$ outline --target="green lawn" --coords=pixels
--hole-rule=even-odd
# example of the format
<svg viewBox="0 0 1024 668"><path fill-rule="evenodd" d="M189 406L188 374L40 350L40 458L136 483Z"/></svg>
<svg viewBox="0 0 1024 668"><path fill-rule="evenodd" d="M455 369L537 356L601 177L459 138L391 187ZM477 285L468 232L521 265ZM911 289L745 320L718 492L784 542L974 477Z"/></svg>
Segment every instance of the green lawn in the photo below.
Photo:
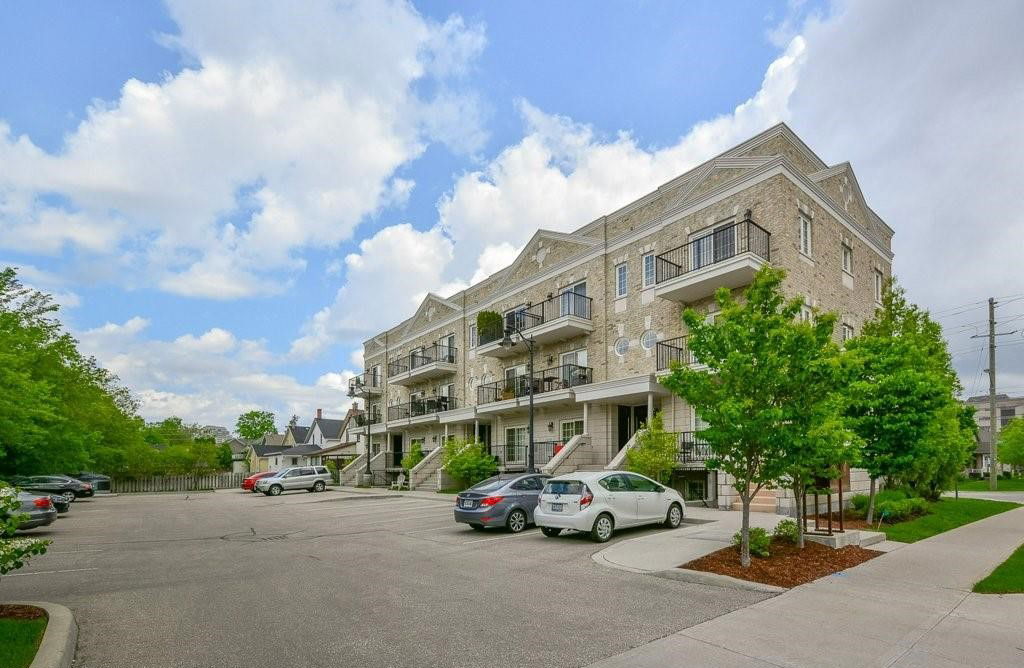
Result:
<svg viewBox="0 0 1024 668"><path fill-rule="evenodd" d="M882 525L880 530L886 533L888 539L903 542L912 543L987 517L1019 507L1020 504L1001 501L963 498L959 499L945 498L931 504L931 513L914 519L890 525Z"/></svg>
<svg viewBox="0 0 1024 668"><path fill-rule="evenodd" d="M997 491L1012 491L1017 492L1024 491L1024 478L1015 478L1009 480L1003 479L997 480ZM967 480L959 482L959 489L962 491L972 491L985 492L990 491L989 486L989 482L986 478L985 480Z"/></svg>
<svg viewBox="0 0 1024 668"><path fill-rule="evenodd" d="M24 668L30 665L34 657L47 623L45 618L28 620L0 618L0 637L3 641L3 650L0 654L0 668Z"/></svg>
<svg viewBox="0 0 1024 668"><path fill-rule="evenodd" d="M992 573L974 585L973 591L977 593L1003 594L1010 593L1024 593L1024 545L1021 545L1007 560L994 569Z"/></svg>

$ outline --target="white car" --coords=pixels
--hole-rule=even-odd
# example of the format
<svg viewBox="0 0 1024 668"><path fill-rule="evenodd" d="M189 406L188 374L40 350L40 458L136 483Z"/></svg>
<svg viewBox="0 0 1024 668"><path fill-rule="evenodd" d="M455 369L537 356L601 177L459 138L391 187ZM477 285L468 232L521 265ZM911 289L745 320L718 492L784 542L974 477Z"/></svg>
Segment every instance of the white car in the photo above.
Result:
<svg viewBox="0 0 1024 668"><path fill-rule="evenodd" d="M610 539L615 529L648 524L662 524L669 528L677 528L682 522L685 511L685 502L679 493L639 474L620 471L580 472L554 477L548 480L534 512L534 522L548 538L558 536L564 528L591 533L593 541L604 542Z"/></svg>

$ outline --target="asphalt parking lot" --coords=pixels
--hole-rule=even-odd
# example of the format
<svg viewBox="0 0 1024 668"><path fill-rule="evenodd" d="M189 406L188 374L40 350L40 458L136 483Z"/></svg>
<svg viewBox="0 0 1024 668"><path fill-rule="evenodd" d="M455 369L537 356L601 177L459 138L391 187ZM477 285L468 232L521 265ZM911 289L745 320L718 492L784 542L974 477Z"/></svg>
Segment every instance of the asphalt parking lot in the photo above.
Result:
<svg viewBox="0 0 1024 668"><path fill-rule="evenodd" d="M72 608L81 627L76 666L362 666L582 666L765 598L763 594L711 587L605 569L589 557L602 548L578 533L547 539L535 528L514 536L495 529L480 533L453 522L450 501L405 497L375 498L332 492L267 497L237 491L215 493L139 495L80 500L51 527L30 533L54 539L49 553L0 582L3 600L49 600ZM661 528L626 531L612 540L627 540Z"/></svg>

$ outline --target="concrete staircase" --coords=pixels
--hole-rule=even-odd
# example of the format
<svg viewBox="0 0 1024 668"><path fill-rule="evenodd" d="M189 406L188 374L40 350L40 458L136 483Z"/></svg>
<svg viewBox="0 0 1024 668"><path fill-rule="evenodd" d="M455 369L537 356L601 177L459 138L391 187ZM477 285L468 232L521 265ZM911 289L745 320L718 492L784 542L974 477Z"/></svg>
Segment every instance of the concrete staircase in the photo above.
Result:
<svg viewBox="0 0 1024 668"><path fill-rule="evenodd" d="M440 488L437 477L443 458L443 447L438 447L430 452L410 471L409 482L410 490L418 489L425 486L430 487L430 481L434 479L434 487L438 489Z"/></svg>
<svg viewBox="0 0 1024 668"><path fill-rule="evenodd" d="M637 435L642 432L639 430L633 434L633 435L609 463L602 468L605 470L621 470L625 469L627 452L635 446L636 444Z"/></svg>
<svg viewBox="0 0 1024 668"><path fill-rule="evenodd" d="M573 436L557 454L548 462L541 467L542 472L549 475L558 475L573 472L579 470L584 466L597 465L601 458L599 454L592 451L590 436L585 434ZM603 470L602 466L596 470Z"/></svg>
<svg viewBox="0 0 1024 668"><path fill-rule="evenodd" d="M339 485L350 486L356 484L356 480L359 472L365 467L365 454L361 454L339 472Z"/></svg>
<svg viewBox="0 0 1024 668"><path fill-rule="evenodd" d="M756 512L775 513L777 508L776 490L762 487L752 499L750 506L751 512ZM742 510L742 502L737 498L731 505L731 510Z"/></svg>

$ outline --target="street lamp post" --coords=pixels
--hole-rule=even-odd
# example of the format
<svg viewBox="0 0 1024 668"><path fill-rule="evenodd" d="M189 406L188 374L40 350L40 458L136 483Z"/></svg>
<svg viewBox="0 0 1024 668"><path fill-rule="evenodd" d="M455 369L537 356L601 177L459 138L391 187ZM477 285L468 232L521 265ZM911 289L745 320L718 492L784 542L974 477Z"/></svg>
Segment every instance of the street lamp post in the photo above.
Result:
<svg viewBox="0 0 1024 668"><path fill-rule="evenodd" d="M504 336L500 345L506 349L510 349L517 343L512 340L512 335L517 335L520 341L526 344L529 353L528 370L527 374L528 380L529 409L528 416L528 432L527 473L536 473L535 460L534 421L534 363L535 341L524 335L519 325L514 323L504 328Z"/></svg>

